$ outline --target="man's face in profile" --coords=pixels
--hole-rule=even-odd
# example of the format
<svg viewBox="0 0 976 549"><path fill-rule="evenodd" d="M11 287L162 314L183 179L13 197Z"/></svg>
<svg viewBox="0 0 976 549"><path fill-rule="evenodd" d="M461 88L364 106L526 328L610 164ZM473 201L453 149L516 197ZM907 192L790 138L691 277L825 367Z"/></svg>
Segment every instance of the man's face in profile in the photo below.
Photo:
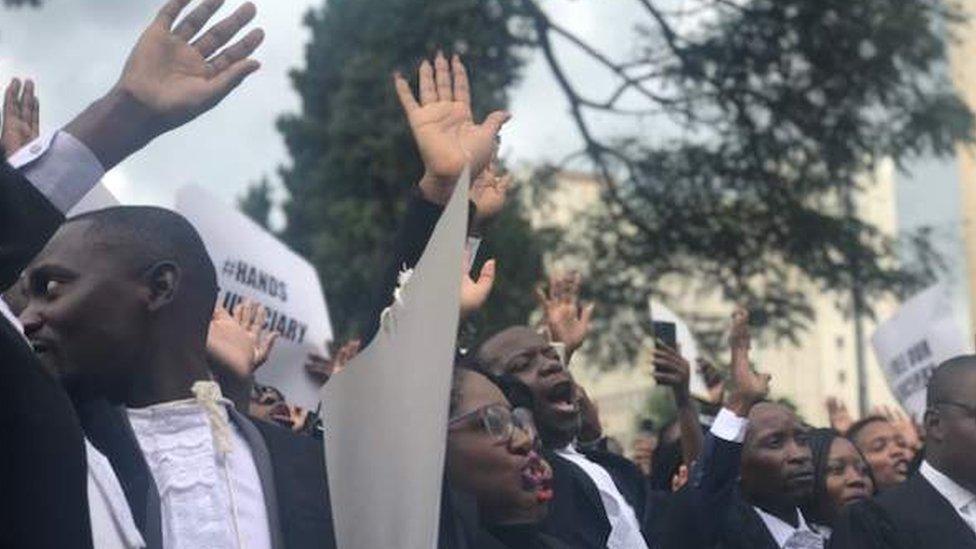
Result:
<svg viewBox="0 0 976 549"><path fill-rule="evenodd" d="M773 500L787 501L797 504L811 493L813 485L813 471L811 451L807 443L806 429L792 411L780 404L760 403L753 407L749 415L749 426L743 448L741 482L742 490L750 500L757 502Z"/></svg>

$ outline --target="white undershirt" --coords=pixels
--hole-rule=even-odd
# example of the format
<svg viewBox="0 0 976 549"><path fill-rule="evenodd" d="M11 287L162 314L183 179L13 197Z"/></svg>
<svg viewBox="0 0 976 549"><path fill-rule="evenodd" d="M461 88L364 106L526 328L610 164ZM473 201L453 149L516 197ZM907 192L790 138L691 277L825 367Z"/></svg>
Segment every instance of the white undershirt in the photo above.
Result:
<svg viewBox="0 0 976 549"><path fill-rule="evenodd" d="M99 549L135 549L145 547L145 543L134 521L122 488L108 459L95 448L86 438L85 443L88 468L87 475L87 491L91 523L93 546Z"/></svg>
<svg viewBox="0 0 976 549"><path fill-rule="evenodd" d="M271 549L271 536L262 486L249 446L236 425L231 422L230 452L224 455L217 450L208 412L197 401L190 399L128 410L129 419L160 494L163 544L166 549L232 548ZM223 420L227 421L226 407L219 407ZM223 406L230 406L229 401L222 399Z"/></svg>
<svg viewBox="0 0 976 549"><path fill-rule="evenodd" d="M925 478L942 497L946 499L964 522L976 533L976 496L931 465L927 460L923 462L918 472Z"/></svg>
<svg viewBox="0 0 976 549"><path fill-rule="evenodd" d="M604 468L588 459L571 445L554 452L581 468L595 484L600 495L611 529L607 544L608 549L646 549L647 546L641 534L634 510L620 493L609 474Z"/></svg>

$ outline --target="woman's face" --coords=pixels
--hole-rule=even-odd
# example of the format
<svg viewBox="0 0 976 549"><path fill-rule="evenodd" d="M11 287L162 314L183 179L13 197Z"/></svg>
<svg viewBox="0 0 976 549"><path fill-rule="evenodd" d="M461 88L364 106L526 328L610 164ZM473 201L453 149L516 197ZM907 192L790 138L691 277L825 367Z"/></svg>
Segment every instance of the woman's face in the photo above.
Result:
<svg viewBox="0 0 976 549"><path fill-rule="evenodd" d="M505 440L488 432L484 426L481 413L472 413L490 406L503 415L511 410L510 404L498 387L482 375L474 372L466 372L459 378L461 399L454 414L455 419L470 414L460 421L452 424L448 433L447 456L448 475L453 486L476 497L483 520L495 524L535 523L544 518L547 510L546 502L552 498L551 467L534 450L535 442L531 434L517 427L513 429L511 437Z"/></svg>
<svg viewBox="0 0 976 549"><path fill-rule="evenodd" d="M889 421L873 421L864 427L858 434L855 440L856 444L865 455L880 489L885 489L901 483L906 478L911 457L910 450L904 438Z"/></svg>
<svg viewBox="0 0 976 549"><path fill-rule="evenodd" d="M830 448L824 477L826 488L826 500L821 503L828 508L821 509L823 516L828 517L832 520L837 517L843 507L851 503L869 498L874 492L874 486L868 471L868 465L852 443L846 439L838 437L833 439Z"/></svg>

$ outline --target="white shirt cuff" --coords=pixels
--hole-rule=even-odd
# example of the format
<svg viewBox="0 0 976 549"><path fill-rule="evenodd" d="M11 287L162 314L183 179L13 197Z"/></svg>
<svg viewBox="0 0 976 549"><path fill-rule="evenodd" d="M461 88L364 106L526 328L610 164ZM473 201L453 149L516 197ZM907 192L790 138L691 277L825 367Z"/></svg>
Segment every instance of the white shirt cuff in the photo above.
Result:
<svg viewBox="0 0 976 549"><path fill-rule="evenodd" d="M60 130L54 134L41 136L16 152L9 159L9 164L19 170L61 213L66 213L88 193L104 174L104 169L95 155L80 141L66 132Z"/></svg>
<svg viewBox="0 0 976 549"><path fill-rule="evenodd" d="M722 408L716 417L711 427L710 432L718 438L731 442L742 443L744 440L746 431L748 424L748 420L738 416L726 408Z"/></svg>

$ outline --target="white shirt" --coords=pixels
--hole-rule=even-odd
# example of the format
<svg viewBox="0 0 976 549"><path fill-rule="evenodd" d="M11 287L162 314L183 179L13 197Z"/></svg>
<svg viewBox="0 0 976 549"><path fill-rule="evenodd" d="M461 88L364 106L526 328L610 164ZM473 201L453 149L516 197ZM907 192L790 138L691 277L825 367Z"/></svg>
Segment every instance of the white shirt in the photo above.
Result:
<svg viewBox="0 0 976 549"><path fill-rule="evenodd" d="M933 487L942 497L946 499L964 522L976 533L976 496L972 493L935 468L927 460L922 462L919 472Z"/></svg>
<svg viewBox="0 0 976 549"><path fill-rule="evenodd" d="M134 521L122 488L107 458L96 449L86 438L85 443L88 468L87 475L87 489L93 544L97 549L136 549L145 547L145 543Z"/></svg>
<svg viewBox="0 0 976 549"><path fill-rule="evenodd" d="M219 451L211 416L195 398L128 410L129 419L160 494L163 544L166 549L232 548L271 549L271 535L262 486L249 446L237 427L231 423L229 437L230 451L225 454ZM231 404L225 398L217 409L225 426L229 422L226 407Z"/></svg>
<svg viewBox="0 0 976 549"><path fill-rule="evenodd" d="M59 131L52 135L41 136L12 154L8 160L11 166L19 170L61 213L66 213L86 195L104 175L104 170L97 158L84 144L67 132Z"/></svg>
<svg viewBox="0 0 976 549"><path fill-rule="evenodd" d="M780 548L793 547L823 547L823 536L811 528L807 523L802 513L797 508L798 522L798 527L794 527L780 518L766 512L759 508L754 506L753 508L761 518L767 529L774 539ZM807 536L809 545L788 545L792 540L800 536ZM819 537L819 542L815 541Z"/></svg>
<svg viewBox="0 0 976 549"><path fill-rule="evenodd" d="M611 529L607 544L608 549L646 549L647 546L641 534L634 510L620 493L609 474L604 468L588 459L580 453L571 444L555 453L581 468L595 484L600 495Z"/></svg>

